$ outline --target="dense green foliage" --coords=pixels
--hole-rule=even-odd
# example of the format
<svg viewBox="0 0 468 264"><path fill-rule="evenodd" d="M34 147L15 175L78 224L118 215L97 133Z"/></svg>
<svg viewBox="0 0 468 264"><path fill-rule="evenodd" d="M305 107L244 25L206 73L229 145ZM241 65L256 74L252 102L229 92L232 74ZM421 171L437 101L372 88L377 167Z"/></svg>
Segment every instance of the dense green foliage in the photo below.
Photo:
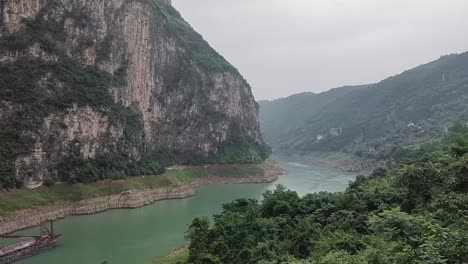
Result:
<svg viewBox="0 0 468 264"><path fill-rule="evenodd" d="M192 152L183 152L165 151L166 158L172 161L172 164L191 165L222 164L244 164L253 163L251 164L261 163L266 160L271 153L269 146L263 143L257 142L244 132L244 130L238 124L233 123L228 131L226 139L218 148L217 151L211 152L206 155L202 155Z"/></svg>
<svg viewBox="0 0 468 264"><path fill-rule="evenodd" d="M227 164L246 163L260 163L267 159L271 153L270 148L266 145L255 142L252 138L245 134L240 127L234 125L230 132L230 136L228 140L221 146L218 152L208 157L211 163Z"/></svg>
<svg viewBox="0 0 468 264"><path fill-rule="evenodd" d="M262 162L267 159L271 152L267 145L260 144L248 137L243 134L237 134L235 137L222 145L216 154L211 155L208 159L212 162L209 163L226 164L251 163L258 163Z"/></svg>
<svg viewBox="0 0 468 264"><path fill-rule="evenodd" d="M207 218L197 218L191 224L187 235L191 242L188 263L237 263L241 264L254 263L410 263L466 263L468 258L468 157L464 151L460 152L466 142L457 140L443 139L432 151L426 153L423 159L417 155L408 158L407 163L387 169L377 169L370 177L358 176L343 193L322 193L310 194L300 197L294 192L279 186L276 190L266 192L261 203L255 200L239 199L223 206L223 213L214 216L214 225ZM449 140L449 145L442 144L444 140ZM458 134L461 137L466 137L468 133Z"/></svg>
<svg viewBox="0 0 468 264"><path fill-rule="evenodd" d="M153 159L145 158L144 160L134 161L128 157L123 156L119 157L113 156L104 156L93 159L84 159L80 157L69 158L62 162L58 169L58 173L63 181L70 183L90 183L106 179L123 179L127 177L132 177L144 175L157 175L162 174L165 170L165 166L160 163L160 159Z"/></svg>
<svg viewBox="0 0 468 264"><path fill-rule="evenodd" d="M208 70L216 72L227 72L225 71L237 72L237 70L228 62L205 41L202 36L198 33L186 22L175 8L159 0L150 0L161 12L168 20L168 25L172 34L182 43L201 66Z"/></svg>
<svg viewBox="0 0 468 264"><path fill-rule="evenodd" d="M374 154L397 145L420 141L441 135L450 124L462 120L468 120L468 52L466 53L444 56L437 60L371 85L340 88L319 94L302 94L269 102L260 102L260 116L263 134L274 148L284 151L305 154L316 151L343 151L359 154ZM316 138L320 135L321 139Z"/></svg>

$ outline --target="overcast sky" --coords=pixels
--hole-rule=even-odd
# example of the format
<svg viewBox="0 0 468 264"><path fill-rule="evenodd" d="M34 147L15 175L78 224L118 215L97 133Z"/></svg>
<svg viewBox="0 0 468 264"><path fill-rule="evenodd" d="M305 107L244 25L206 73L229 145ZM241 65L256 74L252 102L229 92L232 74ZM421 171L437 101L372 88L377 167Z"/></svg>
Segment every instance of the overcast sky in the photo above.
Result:
<svg viewBox="0 0 468 264"><path fill-rule="evenodd" d="M345 85L372 83L437 58L441 55L468 51L468 0L172 0L173 4L187 21L221 54L236 67L250 83L257 100L278 98L305 91L318 92Z"/></svg>

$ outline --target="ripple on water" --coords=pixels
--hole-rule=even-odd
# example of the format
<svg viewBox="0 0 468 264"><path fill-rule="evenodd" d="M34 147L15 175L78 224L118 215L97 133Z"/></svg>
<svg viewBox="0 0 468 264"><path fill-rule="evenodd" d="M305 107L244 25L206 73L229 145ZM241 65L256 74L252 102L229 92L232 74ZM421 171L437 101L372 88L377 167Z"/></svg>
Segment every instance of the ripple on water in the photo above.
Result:
<svg viewBox="0 0 468 264"><path fill-rule="evenodd" d="M300 163L294 162L289 162L286 164L293 166L304 168L309 168L312 166L305 165Z"/></svg>

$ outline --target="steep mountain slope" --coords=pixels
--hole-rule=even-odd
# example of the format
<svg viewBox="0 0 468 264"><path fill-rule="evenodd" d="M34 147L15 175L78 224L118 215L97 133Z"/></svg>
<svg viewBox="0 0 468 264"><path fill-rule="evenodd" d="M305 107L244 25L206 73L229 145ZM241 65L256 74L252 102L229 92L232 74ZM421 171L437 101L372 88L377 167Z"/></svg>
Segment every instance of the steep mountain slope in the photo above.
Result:
<svg viewBox="0 0 468 264"><path fill-rule="evenodd" d="M41 183L44 179L88 182L105 178L159 173L165 164L180 163L186 164L211 163L254 162L266 158L258 120L258 106L252 95L250 87L237 70L215 51L181 17L168 0L5 0L0 2L0 134L0 186Z"/></svg>
<svg viewBox="0 0 468 264"><path fill-rule="evenodd" d="M285 99L276 100L271 102L261 102L261 121L264 135L275 148L284 151L304 154L316 151L345 151L357 153L365 152L369 153L376 152L394 145L425 138L442 133L449 125L455 122L468 120L468 53L444 56L433 62L418 67L387 79L379 83L361 87L345 92L347 88L337 89L344 92L339 96L329 97L334 91L308 96L298 95ZM286 114L281 115L276 112L288 109ZM295 125L289 130L284 129L293 123Z"/></svg>
<svg viewBox="0 0 468 264"><path fill-rule="evenodd" d="M350 92L363 88L364 86L349 86L347 87L336 88L329 91L318 94L307 92L294 95L272 101L259 101L260 108L261 128L267 141L274 145L281 143L282 138L287 138L288 136L316 114L321 109L338 98L345 95Z"/></svg>

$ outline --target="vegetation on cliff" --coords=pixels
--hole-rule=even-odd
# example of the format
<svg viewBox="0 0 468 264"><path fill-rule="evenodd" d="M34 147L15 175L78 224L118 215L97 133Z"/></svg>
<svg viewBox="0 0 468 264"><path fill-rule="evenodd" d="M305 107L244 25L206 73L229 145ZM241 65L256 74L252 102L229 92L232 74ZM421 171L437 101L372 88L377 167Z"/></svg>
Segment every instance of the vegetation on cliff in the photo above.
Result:
<svg viewBox="0 0 468 264"><path fill-rule="evenodd" d="M188 231L188 238L190 242L188 259L179 263L243 263L383 263L467 263L468 241L468 153L467 144L468 130L466 126L459 126L452 135L433 144L431 149L426 147L408 152L402 164L386 169L378 169L369 177L359 176L343 193L322 193L310 194L300 197L294 192L281 187L265 193L261 202L255 200L239 199L223 206L223 213L214 216L213 224L206 218L198 218L193 221Z"/></svg>
<svg viewBox="0 0 468 264"><path fill-rule="evenodd" d="M222 145L217 153L214 153L208 157L208 162L211 163L225 164L248 163L258 163L262 162L267 159L270 154L271 154L271 150L269 146L264 144L260 144L256 142L249 136L242 132L241 128L235 125L231 130L229 139Z"/></svg>
<svg viewBox="0 0 468 264"><path fill-rule="evenodd" d="M71 19L76 23L87 25L82 21L87 19L83 13L68 13L64 16L58 18L49 14L47 5L34 19L25 20L24 28L0 40L0 49L22 51L37 43L43 49L57 57L57 60L46 61L38 59L23 57L13 62L0 64L0 97L2 101L12 105L22 105L16 109L12 108L14 112L8 115L2 116L3 125L0 129L0 188L21 187L21 179L15 177L13 163L17 157L30 152L31 146L34 142L34 135L39 132L46 116L56 113L62 113L74 105L81 106L88 106L107 115L112 123L118 126L123 126L128 141L139 141L143 127L141 115L132 108L115 103L109 91L110 87L125 85L125 80L122 73L112 75L93 66L86 66L76 62L69 57L63 47L63 43L66 39L64 24L67 19ZM71 176L70 182L86 182L90 179L82 179L78 174ZM50 0L49 5L59 4ZM61 179L66 180L67 175L62 175ZM45 84L41 87L38 83Z"/></svg>
<svg viewBox="0 0 468 264"><path fill-rule="evenodd" d="M257 163L265 160L269 152L266 146L250 137L246 127L239 127L242 121L230 119L222 112L203 106L200 113L204 120L175 120L170 126L186 130L186 123L194 123L201 127L208 127L212 123L224 121L233 127L224 142L215 142L212 152L175 150L161 143L148 143L142 111L133 103L129 105L118 102L112 91L116 89L124 89L127 85L128 58L114 55L118 39L110 31L102 41L96 38L92 33L97 22L84 7L79 7L80 3L66 3L56 0L47 0L43 8L33 17L24 19L22 27L12 33L5 31L0 40L0 54L2 61L0 65L0 119L2 123L0 130L0 189L17 188L23 186L23 179L38 173L34 168L27 168L18 174L18 167L28 167L32 162L18 163L18 159L31 155L39 144L42 158L41 170L46 170L44 179L36 178L50 184L58 181L72 183L90 183L105 179L119 179L136 176L161 174L168 165L179 164L196 165L218 163L226 164L239 163ZM197 33L191 27L172 6L158 0L148 0L147 4L151 5L155 15L160 15L167 35L175 38L186 51L180 59L184 68L194 64L201 66L208 74L226 72L241 75ZM83 155L85 142L78 136L67 145L55 141L60 133L69 129L64 121L68 112L75 107L80 108L88 107L101 115L116 130L122 130L124 134L117 139L109 135L99 138L99 147L91 159ZM176 87L201 81L194 76L201 73L193 71L187 80L180 76L187 70L175 67L167 70L170 79L175 76L169 85ZM96 51L95 63L84 63L84 50ZM103 70L106 63L114 63L120 67L111 71ZM49 128L45 129L45 119L56 116ZM202 93L197 93L197 100L207 100ZM158 95L157 100L164 101L166 94ZM81 32L76 36L70 36L72 31ZM43 135L46 129L52 135ZM109 61L113 55L115 61ZM206 93L210 87L204 87Z"/></svg>
<svg viewBox="0 0 468 264"><path fill-rule="evenodd" d="M107 90L110 86L120 82L120 79L92 67L82 67L65 58L57 62L48 62L25 60L18 61L12 64L0 64L0 97L9 103L22 105L20 109L15 109L13 114L2 118L3 125L0 129L0 181L0 185L6 188L22 184L14 177L13 162L18 156L29 152L34 141L34 134L39 131L46 116L55 113L61 113L75 104L79 106L90 106L108 115L114 124L122 125L128 140L138 140L138 135L142 129L141 116L131 108L114 103ZM35 84L42 80L51 82L46 89L38 89ZM53 72L55 80L44 80L44 77Z"/></svg>
<svg viewBox="0 0 468 264"><path fill-rule="evenodd" d="M182 17L180 13L171 5L169 5L163 1L159 0L148 0L161 11L168 20L169 27L171 31L183 44L186 49L190 51L195 59L201 66L210 71L217 72L232 72L237 73L237 69L234 67L227 61L206 42L201 35L194 30Z"/></svg>

